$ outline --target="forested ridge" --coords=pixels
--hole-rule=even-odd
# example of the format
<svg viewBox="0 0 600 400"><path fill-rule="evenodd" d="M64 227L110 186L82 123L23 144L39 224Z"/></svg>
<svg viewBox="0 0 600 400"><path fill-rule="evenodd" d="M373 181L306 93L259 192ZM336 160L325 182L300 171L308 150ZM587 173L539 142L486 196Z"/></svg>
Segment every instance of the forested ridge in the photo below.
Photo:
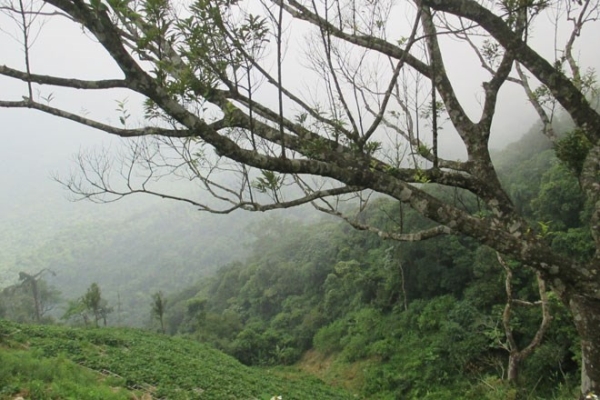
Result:
<svg viewBox="0 0 600 400"><path fill-rule="evenodd" d="M58 318L62 315L65 302L81 296L93 281L103 289L103 296L116 308L110 317L112 324L142 327L147 324L150 317L146 309L150 295L158 290L172 291L182 286L182 282L193 282L214 271L221 265L244 257L248 249L245 237L246 226L259 216L244 213L222 218L198 212L194 209L163 202L159 206L143 203L141 209L111 207L113 216L96 213L78 213L76 219L66 211L50 215L42 209L28 217L22 213L16 213L2 225L3 246L2 275L5 287L18 283L19 272L33 274L44 270L43 280L62 293L51 314ZM25 322L29 319L22 313L20 321ZM60 217L65 219L62 223L53 221ZM37 230L46 228L47 232Z"/></svg>
<svg viewBox="0 0 600 400"><path fill-rule="evenodd" d="M101 281L102 297L108 292L112 308L108 325L142 325L156 332L161 330L157 317L151 323L151 294L164 293L164 329L166 333L209 344L249 366L304 369L331 384L344 387L364 399L468 399L573 398L577 390L579 349L577 335L565 306L549 291L547 305L551 321L538 346L518 366L518 379L509 381L508 363L511 347L503 321L507 300L505 267L510 268L513 304L509 321L517 351L528 347L542 323L541 297L534 272L509 259L500 259L494 251L465 236L449 235L416 242L395 242L358 230L333 217L302 219L274 215L247 223L243 230L229 219L229 225L220 224L219 216L198 219L199 223L185 224L195 210L180 211L167 207L165 212L139 213L120 225L105 225L99 230L85 223L65 231L34 253L39 268L52 268L61 272L42 280L47 287L59 286L64 300L75 300L91 282ZM586 225L589 218L584 199L569 165L558 160L547 140L533 128L521 141L494 155L503 184L517 206L538 227L535 233L551 241L554 248L562 254L585 261L594 251ZM359 219L390 233L427 228L432 223L400 204L381 196L360 213ZM474 197L457 190L432 185L431 190L474 215L484 216L487 211ZM115 311L115 285L132 299L117 318ZM9 293L5 289L0 310L7 317L15 316ZM183 237L197 244L163 242L169 236ZM244 256L233 262L226 259L234 247ZM28 304L28 287L23 285L21 301ZM47 322L65 323L56 312ZM82 326L84 319L70 318L69 323ZM200 271L193 265L212 265ZM191 281L198 282L182 290Z"/></svg>

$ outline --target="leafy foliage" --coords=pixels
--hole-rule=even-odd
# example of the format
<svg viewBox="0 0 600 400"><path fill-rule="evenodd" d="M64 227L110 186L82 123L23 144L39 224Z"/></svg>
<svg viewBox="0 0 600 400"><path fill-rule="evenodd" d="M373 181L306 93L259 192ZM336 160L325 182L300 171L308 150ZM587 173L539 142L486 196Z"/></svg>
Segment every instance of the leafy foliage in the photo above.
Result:
<svg viewBox="0 0 600 400"><path fill-rule="evenodd" d="M161 332L165 334L164 317L165 309L167 304L167 300L161 290L152 295L152 308L151 310L153 318L157 320L160 324Z"/></svg>
<svg viewBox="0 0 600 400"><path fill-rule="evenodd" d="M592 143L587 139L582 130L578 129L574 129L558 142L556 146L556 155L576 176L580 175L583 168L583 163L588 153L592 147Z"/></svg>
<svg viewBox="0 0 600 400"><path fill-rule="evenodd" d="M554 299L552 303L553 324L539 350L522 365L521 386L516 388L503 385L508 355L501 321L506 297L503 272L494 251L462 236L447 236L414 243L390 243L368 233L356 231L341 222L325 219L312 224L299 224L274 220L258 225L252 256L244 263L233 263L219 270L215 276L175 296L166 313L171 333L179 332L212 344L249 365L278 365L298 362L310 349L334 360L335 370L342 371L331 380L340 383L340 375L354 376L353 365L360 365L359 391L368 398L456 398L457 392L475 400L487 384L494 388L486 398L518 398L526 392L544 397L566 392L575 384L578 366L572 361L578 351L573 327L566 322L566 309ZM506 185L540 237L551 242L559 252L581 256L591 241L589 237L577 236L577 232L585 232L585 206L574 179L547 149L547 142L541 141L525 155L512 155L512 167L503 172ZM379 198L359 214L360 221L389 230L412 230L430 227L430 223L394 202ZM524 346L532 339L542 315L536 306L521 307L514 306L511 323L517 345ZM539 299L534 273L513 263L513 294L516 299L533 304ZM485 212L469 197L433 185L430 190L485 218Z"/></svg>
<svg viewBox="0 0 600 400"><path fill-rule="evenodd" d="M270 371L245 367L235 360L206 345L178 338L171 338L133 329L82 329L53 326L36 326L18 325L0 319L0 342L3 346L0 350L0 359L13 357L4 347L15 348L27 343L38 358L49 360L30 371L11 362L0 364L0 370L11 371L12 367L26 372L25 376L34 376L38 372L52 377L54 368L43 368L58 357L73 362L63 361L64 369L76 369L74 362L96 371L108 371L121 377L119 383L124 386L142 388L159 398L180 399L269 399L274 395L284 395L286 399L302 400L308 398L331 399L349 399L354 398L342 391L330 388L314 378L300 376L291 380ZM13 374L1 374L0 379L7 379L11 392L17 393L25 387L23 382L15 379ZM103 398L82 396L77 398ZM120 398L115 396L106 399ZM74 375L73 380L79 379Z"/></svg>
<svg viewBox="0 0 600 400"><path fill-rule="evenodd" d="M64 357L45 357L38 351L30 351L2 349L0 353L0 399L5 400L21 397L44 400L65 399L114 400L124 400L133 398L128 391L118 386L125 384L121 379L101 377L101 375L85 369Z"/></svg>

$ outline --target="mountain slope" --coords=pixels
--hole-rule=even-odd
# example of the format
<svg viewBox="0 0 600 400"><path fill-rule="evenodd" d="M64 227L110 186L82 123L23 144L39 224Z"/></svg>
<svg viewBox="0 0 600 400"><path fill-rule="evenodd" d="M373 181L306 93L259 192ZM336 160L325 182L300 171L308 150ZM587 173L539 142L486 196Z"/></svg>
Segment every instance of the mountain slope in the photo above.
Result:
<svg viewBox="0 0 600 400"><path fill-rule="evenodd" d="M16 281L21 271L33 274L47 268L57 275L45 274L43 278L60 290L64 299L74 299L83 295L92 282L98 283L105 298L115 310L111 317L111 322L132 326L143 326L148 318L151 294L159 290L168 293L196 281L221 265L246 257L246 227L256 215L245 213L228 216L217 216L199 212L191 207L165 201L152 204L144 203L136 211L128 207L93 206L90 213L82 212L78 204L73 205L73 214L57 212L67 220L62 221L54 215L45 216L43 209L32 209L28 217L15 213L0 219L0 289ZM39 225L45 229L36 230Z"/></svg>
<svg viewBox="0 0 600 400"><path fill-rule="evenodd" d="M317 379L306 376L297 375L292 379L265 369L251 368L244 366L234 359L206 345L184 339L167 337L133 329L82 329L48 326L18 325L0 319L0 354L8 348L25 348L47 357L64 357L93 370L120 376L126 386L146 389L154 398L219 400L230 399L268 399L280 395L286 400L327 399L340 400L355 398L347 393L327 386Z"/></svg>

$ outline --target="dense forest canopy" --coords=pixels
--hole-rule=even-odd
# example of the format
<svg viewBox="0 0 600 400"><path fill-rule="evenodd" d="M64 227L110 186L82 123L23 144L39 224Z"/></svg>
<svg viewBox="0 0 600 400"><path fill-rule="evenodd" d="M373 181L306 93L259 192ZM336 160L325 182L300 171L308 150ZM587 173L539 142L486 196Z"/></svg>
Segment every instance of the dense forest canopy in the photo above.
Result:
<svg viewBox="0 0 600 400"><path fill-rule="evenodd" d="M100 154L79 156L80 174L62 181L78 197L109 202L138 192L178 200L217 214L238 210L263 211L311 203L316 209L341 217L357 229L376 232L378 237L411 242L454 234L463 235L498 252L497 257L509 277L512 262L535 271L541 288L547 283L572 314L581 343L581 396L600 390L600 268L600 182L600 116L594 108L595 75L576 59L578 38L592 34L600 12L598 1L500 1L481 4L473 0L355 1L263 1L199 0L187 5L173 1L59 0L26 3L3 0L3 9L18 26L25 55L23 69L0 65L0 75L26 83L18 99L0 99L0 107L33 109L115 135L133 138L119 165ZM527 196L527 187L507 189L492 160L489 145L503 87L519 84L538 116L545 134L566 171L540 157L535 167L543 168L543 195L530 204L513 200L518 196ZM110 57L121 74L91 81L34 72L30 50L37 34L31 21L41 17L63 19L80 27L104 49L93 57ZM36 94L39 85L86 90L125 89L144 98L144 120L135 127L126 101L118 102L118 124L109 124L66 108L50 94ZM471 50L482 76L479 112L472 115L459 95L451 74L452 42ZM408 206L429 222L409 226L415 230L403 231L404 224L379 227L362 218L374 191ZM160 191L153 183L164 175L184 177L212 196L212 200ZM292 49L291 34L306 34L301 73L284 57ZM554 51L546 57L535 37L538 24L549 17L554 33L547 36ZM559 105L574 122L574 128L561 138L552 123ZM461 159L443 151L442 127L461 145L467 156ZM570 176L576 176L564 198L552 203L561 186L553 186L554 181ZM569 254L569 240L591 238L594 247L584 246ZM522 355L510 330L506 330L513 363ZM360 201L359 214L348 214L344 203L350 196ZM557 219L569 237L556 238L550 221ZM291 83L305 72L310 79L307 91ZM466 191L474 203L456 202L455 189ZM351 260L339 260L343 271L356 269ZM584 203L587 227L578 226ZM572 209L561 207L568 200ZM407 23L397 23L400 14Z"/></svg>

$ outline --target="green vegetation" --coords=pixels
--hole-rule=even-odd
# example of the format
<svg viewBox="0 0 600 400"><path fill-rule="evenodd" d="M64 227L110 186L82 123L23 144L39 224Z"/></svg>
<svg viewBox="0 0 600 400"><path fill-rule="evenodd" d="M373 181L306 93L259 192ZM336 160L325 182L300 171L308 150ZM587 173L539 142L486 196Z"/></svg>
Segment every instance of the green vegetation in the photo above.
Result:
<svg viewBox="0 0 600 400"><path fill-rule="evenodd" d="M369 399L456 399L457 394L471 399L511 397L481 397L483 386L494 385L494 391L513 392L521 398L552 398L577 387L577 339L566 310L555 298L550 303L554 320L541 347L523 364L518 388L505 381L508 356L501 320L505 297L502 270L493 251L460 237L440 238L422 243L396 244L383 241L372 235L354 231L337 222L325 222L317 225L286 227L272 233L271 241L280 245L270 251L261 246L249 264L233 264L220 270L213 279L186 293L188 297L173 296L166 314L169 330L207 342L236 357L245 364L258 366L295 365L305 368L304 354L311 349L329 359L333 374L326 372L319 376L334 384L349 386ZM541 320L540 308L535 306L515 309L513 319L519 345L523 347L530 341ZM513 283L519 299L536 302L536 289L531 271L517 269ZM381 202L382 209L391 204Z"/></svg>
<svg viewBox="0 0 600 400"><path fill-rule="evenodd" d="M9 395L28 392L36 399L121 399L128 398L123 390L108 395L111 386L124 386L149 393L155 398L182 399L269 399L276 395L282 395L286 400L322 399L350 399L354 397L329 387L318 380L305 375L285 376L273 371L246 367L234 359L206 345L178 338L172 338L132 329L84 329L49 326L20 325L0 319L0 394ZM99 375L83 369L76 364L120 378L104 380L103 385L98 384ZM23 360L23 364L17 363L17 358ZM28 351L16 350L26 347Z"/></svg>
<svg viewBox="0 0 600 400"><path fill-rule="evenodd" d="M107 326L107 316L114 311L114 308L109 306L106 300L102 296L101 290L97 283L92 283L85 293L85 295L78 299L69 301L68 307L65 313L62 317L63 320L72 321L80 318L86 326L92 323L95 327L99 327L99 321L103 321L103 326Z"/></svg>
<svg viewBox="0 0 600 400"><path fill-rule="evenodd" d="M500 263L496 252L465 236L447 235L420 242L395 242L355 229L333 217L303 222L270 216L239 235L252 240L245 261L230 262L183 290L164 291L151 283L140 297L138 315L146 315L149 328L172 336L122 329L71 329L53 326L30 326L1 322L0 337L7 366L17 357L74 368L71 361L96 371L108 371L121 377L115 382L98 382L98 375L91 374L89 393L100 393L107 385L148 390L157 398L269 399L276 394L287 399L324 399L351 398L343 390L367 399L573 399L578 388L580 351L577 336L566 307L550 292L546 303L553 321L534 351L520 362L512 379L509 374L509 349L524 349L533 341L543 318L536 275L510 258ZM588 230L589 210L572 170L550 152L548 143L531 132L522 143L496 155L499 173L516 206L529 219L533 234L549 242L558 253L586 262L594 252ZM431 223L397 202L378 197L356 216L365 223L390 232L408 232L432 227ZM65 319L76 325L102 326L107 312L117 306L103 298L110 285L86 283L87 290L71 296ZM0 295L0 315L23 321L36 321L31 285L18 285ZM17 372L3 384L10 395L38 390L48 394L67 393L68 379L61 376L24 378ZM430 184L427 191L483 219L489 211L466 193ZM505 321L507 267L514 300L510 317ZM48 299L53 289L41 278L38 283L40 299ZM160 275L149 275L159 283L174 277L173 272L167 269ZM140 283L133 279L124 287L126 292ZM504 321L510 326L514 341L508 340ZM185 274L178 282L178 287L191 278ZM144 275L134 268L130 275Z"/></svg>
<svg viewBox="0 0 600 400"><path fill-rule="evenodd" d="M166 293L180 289L183 282L193 282L215 271L219 266L246 256L245 226L261 216L247 213L230 216L218 216L200 213L193 209L162 201L161 207L144 206L137 210L118 209L109 218L96 212L71 215L66 209L61 215L65 222L61 225L54 221L56 216L34 208L28 217L20 213L0 215L0 289L16 283L21 270L33 274L45 269L55 272L57 276L43 275L44 283L62 293L63 302L84 296L92 281L102 287L102 295L114 309L107 322L114 324L142 327L147 325L151 317L147 305L151 294L160 290ZM24 310L18 313L11 312L11 319L18 319L22 322L34 322L35 317ZM33 219L45 228L47 223L58 227L54 232L40 232L30 225ZM46 315L60 317L68 306L61 306ZM111 207L115 205L96 206L96 208Z"/></svg>
<svg viewBox="0 0 600 400"><path fill-rule="evenodd" d="M119 379L113 378L99 378L99 374L85 369L73 362L63 357L43 357L39 351L30 351L1 349L0 354L0 400L14 399L16 395L25 398L44 400L57 399L115 400L131 399L131 395L125 390L118 387L124 383Z"/></svg>
<svg viewBox="0 0 600 400"><path fill-rule="evenodd" d="M369 399L456 399L458 394L467 399L554 398L573 398L579 380L578 339L567 310L552 294L548 301L548 308L553 320L541 343L515 370L518 381L510 382L508 374L508 349L524 349L533 339L543 318L535 273L510 260L512 295L516 301L508 321L514 334L514 344L509 343L502 322L506 302L505 272L494 251L464 236L447 236L414 243L390 242L370 233L357 231L337 220L325 219L318 223L303 224L275 219L262 224L253 246L253 253L245 263L232 263L220 269L213 277L170 297L165 318L170 334L182 334L213 345L248 365L264 366L295 365L317 374L331 383L351 388ZM586 208L575 177L551 153L546 142L538 141L536 147L528 146L523 151L498 154L500 168L508 191L537 229L535 234L550 241L559 252L584 259L592 254L591 238L586 235ZM397 203L380 198L359 215L360 220L386 230L419 230L431 226L429 222ZM486 211L470 196L434 185L430 190L476 215L485 215ZM324 360L326 367L317 368L305 359L307 353ZM524 140L536 143L531 134Z"/></svg>

